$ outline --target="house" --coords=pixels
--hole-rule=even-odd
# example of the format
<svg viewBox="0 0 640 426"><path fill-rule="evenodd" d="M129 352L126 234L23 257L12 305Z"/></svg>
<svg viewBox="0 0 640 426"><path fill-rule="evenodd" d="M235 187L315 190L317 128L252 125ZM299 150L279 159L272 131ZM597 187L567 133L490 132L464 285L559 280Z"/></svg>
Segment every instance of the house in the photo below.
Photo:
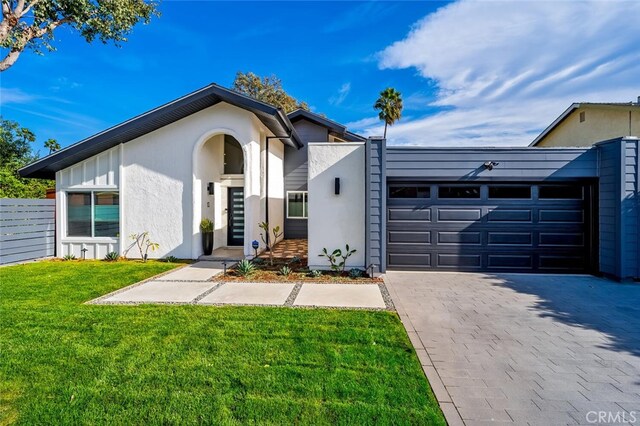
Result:
<svg viewBox="0 0 640 426"><path fill-rule="evenodd" d="M640 177L639 138L626 136L574 148L465 148L387 147L383 138L364 138L348 131L343 125L305 110L285 114L276 108L212 84L28 165L19 172L25 177L56 178L57 256L86 249L88 257L100 258L110 251L122 252L129 244L128 234L148 231L161 248L152 257L172 256L196 259L202 255L199 228L201 218L213 218L215 225L214 247L240 247L244 256L253 256L252 241L260 239L259 221L283 228L285 238L308 238L310 268L327 268L326 260L318 256L322 249L342 248L347 244L357 249L347 265L382 272L389 269L412 270L554 273L559 272L604 274L618 279L640 278L640 252L638 196Z"/></svg>
<svg viewBox="0 0 640 426"><path fill-rule="evenodd" d="M640 95L636 103L574 103L547 127L529 146L543 147L590 146L597 142L623 136L631 136L640 137Z"/></svg>

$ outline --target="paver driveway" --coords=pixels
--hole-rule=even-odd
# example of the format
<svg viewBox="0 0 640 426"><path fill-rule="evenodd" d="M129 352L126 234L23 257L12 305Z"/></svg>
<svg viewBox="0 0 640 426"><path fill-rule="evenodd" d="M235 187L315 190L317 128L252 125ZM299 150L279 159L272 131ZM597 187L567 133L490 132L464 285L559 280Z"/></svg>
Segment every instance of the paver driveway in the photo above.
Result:
<svg viewBox="0 0 640 426"><path fill-rule="evenodd" d="M519 424L640 424L640 284L621 284L589 276L504 274L390 272L387 276L387 286L444 412L450 424L482 424L486 422L513 422Z"/></svg>

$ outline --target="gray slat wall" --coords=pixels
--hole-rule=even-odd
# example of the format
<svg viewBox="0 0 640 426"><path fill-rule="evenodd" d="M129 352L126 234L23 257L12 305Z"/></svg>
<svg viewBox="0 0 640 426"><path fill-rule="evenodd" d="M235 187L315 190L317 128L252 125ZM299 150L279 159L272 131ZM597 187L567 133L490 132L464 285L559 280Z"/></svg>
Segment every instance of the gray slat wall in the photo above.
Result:
<svg viewBox="0 0 640 426"><path fill-rule="evenodd" d="M5 264L46 257L54 256L55 248L55 200L51 199L0 199L0 264Z"/></svg>
<svg viewBox="0 0 640 426"><path fill-rule="evenodd" d="M385 158L386 152L385 139L369 139L366 143L366 171L367 175L366 186L367 195L366 200L366 260L367 266L373 264L377 266L373 269L377 272L386 271L386 236L385 232L386 218L386 162Z"/></svg>
<svg viewBox="0 0 640 426"><path fill-rule="evenodd" d="M285 145L284 172L285 205L284 210L286 216L286 191L307 191L308 169L308 157L307 144L310 142L324 142L328 141L328 133L327 129L305 120L299 120L293 124L304 146L299 150ZM303 238L307 238L308 232L308 225L307 220L297 219L287 219L285 215L284 231L286 239Z"/></svg>

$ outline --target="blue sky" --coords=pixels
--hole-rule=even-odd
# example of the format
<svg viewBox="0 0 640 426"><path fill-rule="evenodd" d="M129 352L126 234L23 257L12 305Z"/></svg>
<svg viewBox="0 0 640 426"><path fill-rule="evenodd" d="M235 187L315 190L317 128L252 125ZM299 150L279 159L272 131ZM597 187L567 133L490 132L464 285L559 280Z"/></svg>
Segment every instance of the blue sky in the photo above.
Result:
<svg viewBox="0 0 640 426"><path fill-rule="evenodd" d="M57 51L40 56L27 51L9 71L0 74L2 115L34 130L40 141L56 137L63 147L214 81L229 87L237 70L278 75L289 93L311 105L313 109L366 135L382 133L371 106L380 90L391 85L402 92L405 99L404 118L389 131L390 143L432 145L525 145L573 101L631 101L640 95L640 28L637 24L640 2L611 1L511 2L462 0L454 2L245 2L165 1L161 5L162 16L146 26L138 26L122 48L96 43L89 45L66 28L55 34Z"/></svg>

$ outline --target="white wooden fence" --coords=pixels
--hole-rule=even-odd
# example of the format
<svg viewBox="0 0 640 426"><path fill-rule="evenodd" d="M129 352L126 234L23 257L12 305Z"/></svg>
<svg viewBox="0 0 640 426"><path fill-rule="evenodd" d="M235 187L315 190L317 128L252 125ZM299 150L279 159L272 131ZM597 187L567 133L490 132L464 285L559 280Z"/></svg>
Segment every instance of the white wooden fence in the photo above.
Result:
<svg viewBox="0 0 640 426"><path fill-rule="evenodd" d="M55 246L55 200L51 199L0 199L0 264L4 264L45 257L54 256Z"/></svg>

